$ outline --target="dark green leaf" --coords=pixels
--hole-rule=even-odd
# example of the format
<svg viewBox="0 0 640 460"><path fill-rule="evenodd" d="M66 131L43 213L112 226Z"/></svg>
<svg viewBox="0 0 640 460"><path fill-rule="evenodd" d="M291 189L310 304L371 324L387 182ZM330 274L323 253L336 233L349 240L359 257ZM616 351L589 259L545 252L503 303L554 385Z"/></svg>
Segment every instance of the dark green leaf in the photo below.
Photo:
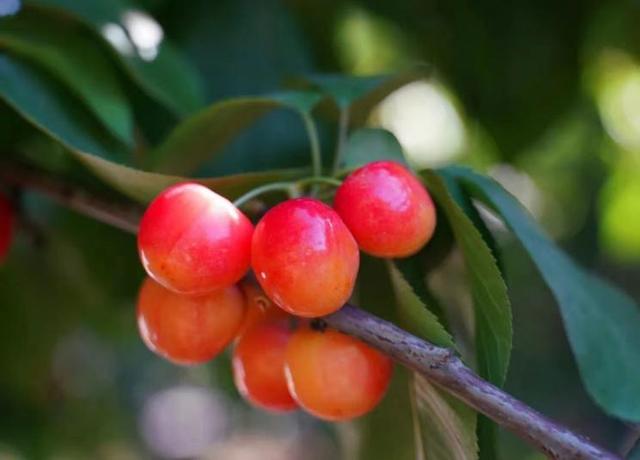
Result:
<svg viewBox="0 0 640 460"><path fill-rule="evenodd" d="M101 129L84 108L75 103L65 91L41 73L17 59L9 56L0 54L0 97L10 106L29 122L70 149L87 152L107 158L124 158L123 148Z"/></svg>
<svg viewBox="0 0 640 460"><path fill-rule="evenodd" d="M86 24L102 38L117 34L118 46L108 40L125 69L144 91L182 117L201 107L203 98L199 80L195 69L188 63L165 37L156 49L146 51L137 47L127 26L126 17L131 18L131 14L141 14L140 10L124 0L102 0L84 1L62 0L28 0L27 4L70 15ZM149 17L144 20L155 21ZM57 19L52 15L52 21Z"/></svg>
<svg viewBox="0 0 640 460"><path fill-rule="evenodd" d="M479 232L448 192L444 180L432 172L422 172L430 192L441 207L446 215L465 260L475 308L476 334L479 373L496 385L502 385L506 376L512 344L512 332L511 311L506 286L494 258Z"/></svg>
<svg viewBox="0 0 640 460"><path fill-rule="evenodd" d="M393 134L386 130L377 128L362 128L352 133L349 137L345 145L342 157L342 163L341 167L346 171L354 169L372 161L381 160L391 160L405 164L406 162L401 146Z"/></svg>
<svg viewBox="0 0 640 460"><path fill-rule="evenodd" d="M495 210L504 220L529 253L545 281L551 289L558 303L570 343L586 388L595 401L608 412L621 418L636 422L640 421L640 368L637 364L640 351L640 310L631 298L603 281L583 272L546 237L523 207L495 181L464 168L447 168L446 173L452 175L477 198Z"/></svg>
<svg viewBox="0 0 640 460"><path fill-rule="evenodd" d="M0 23L0 46L12 52L38 64L57 77L69 90L77 95L112 134L128 146L133 147L133 117L127 101L119 85L115 70L98 45L81 29L74 23L67 21L53 21L42 14L38 14L31 10L26 10L16 17Z"/></svg>
<svg viewBox="0 0 640 460"><path fill-rule="evenodd" d="M271 96L249 97L224 100L214 104L185 120L175 128L164 143L160 145L154 155L157 162L155 169L179 174L190 172L206 160L210 160L213 154L217 152L239 133L267 113L279 107L285 107L303 113L309 112L321 97L315 92L281 92ZM304 129L301 123L300 129Z"/></svg>

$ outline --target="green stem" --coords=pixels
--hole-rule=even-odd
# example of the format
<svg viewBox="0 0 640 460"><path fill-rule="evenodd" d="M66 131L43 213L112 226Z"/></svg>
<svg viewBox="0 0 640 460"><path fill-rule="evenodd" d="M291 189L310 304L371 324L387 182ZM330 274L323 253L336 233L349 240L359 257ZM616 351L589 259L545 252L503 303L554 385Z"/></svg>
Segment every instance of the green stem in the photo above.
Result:
<svg viewBox="0 0 640 460"><path fill-rule="evenodd" d="M313 172L314 176L320 176L322 173L322 163L320 146L318 133L314 121L308 112L302 112L301 113L309 139Z"/></svg>
<svg viewBox="0 0 640 460"><path fill-rule="evenodd" d="M332 171L333 175L336 175L340 166L345 143L348 132L349 118L349 109L345 107L340 109L338 132L338 135Z"/></svg>
<svg viewBox="0 0 640 460"><path fill-rule="evenodd" d="M236 207L240 207L252 199L262 194L274 191L284 191L291 197L295 196L297 193L295 184L290 182L274 182L257 187L253 189L236 199L233 203Z"/></svg>
<svg viewBox="0 0 640 460"><path fill-rule="evenodd" d="M322 176L315 176L313 177L308 177L300 180L296 182L296 186L303 186L311 184L325 184L330 185L336 187L338 187L343 183L339 180L334 178Z"/></svg>

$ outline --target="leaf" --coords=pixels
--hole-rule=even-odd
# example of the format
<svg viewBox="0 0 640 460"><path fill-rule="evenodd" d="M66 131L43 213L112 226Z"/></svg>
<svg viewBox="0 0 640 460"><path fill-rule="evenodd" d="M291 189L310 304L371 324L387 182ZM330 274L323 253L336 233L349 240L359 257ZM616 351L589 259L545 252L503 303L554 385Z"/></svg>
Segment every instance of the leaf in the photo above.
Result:
<svg viewBox="0 0 640 460"><path fill-rule="evenodd" d="M192 181L202 184L231 200L258 186L273 182L299 179L309 172L305 169L293 169L262 172L246 173L215 178L208 178L198 179L166 175L138 170L76 151L75 156L98 176L116 189L136 200L143 203L148 202L166 187L179 182Z"/></svg>
<svg viewBox="0 0 640 460"><path fill-rule="evenodd" d="M527 251L558 302L568 338L579 368L580 374L588 392L605 411L618 417L636 422L640 422L640 368L637 364L640 351L640 309L632 299L606 282L584 272L551 242L517 200L494 181L464 168L445 168L444 173L452 175L471 194L495 210L503 219Z"/></svg>
<svg viewBox="0 0 640 460"><path fill-rule="evenodd" d="M378 128L363 128L353 132L349 137L345 145L343 154L341 167L344 168L344 172L351 170L370 162L380 160L392 160L407 165L402 148L393 134L386 130Z"/></svg>
<svg viewBox="0 0 640 460"><path fill-rule="evenodd" d="M16 17L0 23L0 47L7 49L14 53L38 64L60 80L69 90L77 95L112 134L129 147L133 147L133 116L127 101L118 83L116 73L111 63L103 54L103 50L87 37L83 33L74 23L54 21L31 10L26 10Z"/></svg>
<svg viewBox="0 0 640 460"><path fill-rule="evenodd" d="M366 77L360 77L329 74L311 75L300 78L299 83L316 88L333 99L339 110L349 109L351 124L358 126L364 124L371 110L388 95L397 89L411 82L427 77L429 70L427 66L423 65L397 74Z"/></svg>
<svg viewBox="0 0 640 460"><path fill-rule="evenodd" d="M432 385L422 376L415 374L409 382L411 399L415 405L414 410L415 423L417 424L416 437L425 459L446 460L452 459L461 460L476 459L478 451L475 432L477 416L474 410L446 394L443 390ZM435 316L419 298L393 262L388 261L388 266L395 296L398 315L403 326L410 332L437 345L450 348L456 347L452 338Z"/></svg>
<svg viewBox="0 0 640 460"><path fill-rule="evenodd" d="M422 173L432 195L443 209L465 260L474 303L476 327L476 338L479 374L498 386L503 384L508 366L512 343L512 322L510 304L507 294L507 289L496 262L489 248L474 225L452 198L447 189L443 180L433 172L426 171Z"/></svg>
<svg viewBox="0 0 640 460"><path fill-rule="evenodd" d="M437 345L450 348L454 348L453 340L451 336L445 329L439 321L435 314L431 312L416 294L410 285L405 279L393 262L388 261L388 265L393 288L396 300L396 304L401 322L406 327L408 331Z"/></svg>
<svg viewBox="0 0 640 460"><path fill-rule="evenodd" d="M301 113L308 113L319 100L320 96L315 93L294 91L274 94L270 96L248 97L229 99L216 103L188 118L176 127L165 141L159 146L154 155L157 160L154 170L176 173L184 173L192 171L205 160L209 159L239 133L258 119L276 108L285 107Z"/></svg>
<svg viewBox="0 0 640 460"><path fill-rule="evenodd" d="M478 450L475 433L477 416L473 410L460 401L433 385L427 379L415 373L412 382L416 408L417 421L423 441L425 454L424 458L430 460L465 460L476 459L478 455Z"/></svg>
<svg viewBox="0 0 640 460"><path fill-rule="evenodd" d="M70 149L88 152L107 158L123 158L125 149L103 131L84 108L75 103L63 89L32 67L28 66L18 59L0 53L0 98L13 108L30 123Z"/></svg>
<svg viewBox="0 0 640 460"><path fill-rule="evenodd" d="M135 22L146 21L148 25L154 24L160 27L150 16L141 16L142 12L125 0L99 0L85 1L63 0L27 0L26 4L65 14L83 22L108 43L133 80L148 94L180 116L188 115L202 106L203 97L197 73L191 65L166 38L162 38L157 48L144 49L137 47L130 29Z"/></svg>

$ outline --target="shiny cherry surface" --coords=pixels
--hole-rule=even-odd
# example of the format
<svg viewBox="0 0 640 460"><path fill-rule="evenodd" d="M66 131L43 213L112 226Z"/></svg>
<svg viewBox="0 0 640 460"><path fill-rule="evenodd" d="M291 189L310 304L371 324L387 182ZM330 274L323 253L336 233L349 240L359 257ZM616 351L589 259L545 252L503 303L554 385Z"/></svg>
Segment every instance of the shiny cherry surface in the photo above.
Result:
<svg viewBox="0 0 640 460"><path fill-rule="evenodd" d="M150 278L146 278L140 290L137 309L137 318L139 331L144 342L155 353L177 364L197 364L212 360L234 338L242 323L245 310L245 300L239 288L233 285L204 295L190 296L175 293L165 288Z"/></svg>
<svg viewBox="0 0 640 460"><path fill-rule="evenodd" d="M231 202L202 185L191 183L183 183L172 186L160 193L147 209L142 219L138 236L138 247L141 260L148 274L165 287L180 293L201 294L232 285L247 272L250 262L250 250L253 225Z"/></svg>
<svg viewBox="0 0 640 460"><path fill-rule="evenodd" d="M338 215L328 206L317 200L308 197L285 201L267 212L255 228L252 245L252 267L259 282L267 295L279 306L290 313L306 317L317 317L336 311L349 299L353 290L359 266L359 254L357 245L353 237Z"/></svg>
<svg viewBox="0 0 640 460"><path fill-rule="evenodd" d="M373 409L382 399L388 387L392 374L393 366L390 359L357 339L330 329L320 332L306 327L298 330L289 341L286 354L286 374L290 392L301 407L316 417L330 421L343 421L361 416Z"/></svg>
<svg viewBox="0 0 640 460"><path fill-rule="evenodd" d="M6 196L0 195L0 263L4 261L8 253L13 238L14 214L13 208Z"/></svg>
<svg viewBox="0 0 640 460"><path fill-rule="evenodd" d="M272 320L256 324L242 335L234 348L232 364L234 381L238 390L245 399L254 405L267 410L280 412L293 410L297 408L297 404L290 395L285 376L284 364L287 345L292 334L290 325L288 320Z"/></svg>
<svg viewBox="0 0 640 460"><path fill-rule="evenodd" d="M436 212L432 199L418 179L405 167L397 163L389 161L378 161L366 165L352 172L337 190L333 206L354 236L363 251L373 256L394 258L410 256L420 250L432 237L436 223Z"/></svg>

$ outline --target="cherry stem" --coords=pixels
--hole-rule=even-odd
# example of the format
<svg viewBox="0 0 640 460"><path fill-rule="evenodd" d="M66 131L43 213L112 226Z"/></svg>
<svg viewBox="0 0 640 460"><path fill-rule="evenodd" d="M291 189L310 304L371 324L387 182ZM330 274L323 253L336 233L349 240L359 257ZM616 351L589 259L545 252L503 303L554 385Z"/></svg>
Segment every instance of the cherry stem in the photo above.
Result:
<svg viewBox="0 0 640 460"><path fill-rule="evenodd" d="M360 339L433 382L446 391L509 430L551 458L585 460L590 459L621 460L621 456L605 450L583 437L550 419L475 374L452 350L436 346L409 333L393 324L351 305L345 305L341 310L315 321L325 323L335 329ZM142 211L132 202L126 206L98 197L73 185L67 184L47 174L22 167L0 164L0 179L8 183L31 189L48 196L59 203L97 220L131 233L136 234ZM281 189L287 190L297 183L279 183ZM321 180L327 184L326 178L316 177L300 181Z"/></svg>
<svg viewBox="0 0 640 460"><path fill-rule="evenodd" d="M276 191L285 191L291 199L300 196L302 193L302 188L307 185L316 184L327 184L336 187L340 185L341 181L333 178L318 176L312 176L293 182L276 182L257 187L244 194L233 202L236 207L240 207L249 201L265 193Z"/></svg>
<svg viewBox="0 0 640 460"><path fill-rule="evenodd" d="M316 126L310 114L306 112L302 112L301 114L309 138L313 173L314 176L321 176L322 172L322 162L319 138Z"/></svg>
<svg viewBox="0 0 640 460"><path fill-rule="evenodd" d="M337 175L339 169L342 161L342 157L347 136L348 132L349 122L349 109L346 107L342 107L340 110L338 128L337 142L332 171L333 175Z"/></svg>

